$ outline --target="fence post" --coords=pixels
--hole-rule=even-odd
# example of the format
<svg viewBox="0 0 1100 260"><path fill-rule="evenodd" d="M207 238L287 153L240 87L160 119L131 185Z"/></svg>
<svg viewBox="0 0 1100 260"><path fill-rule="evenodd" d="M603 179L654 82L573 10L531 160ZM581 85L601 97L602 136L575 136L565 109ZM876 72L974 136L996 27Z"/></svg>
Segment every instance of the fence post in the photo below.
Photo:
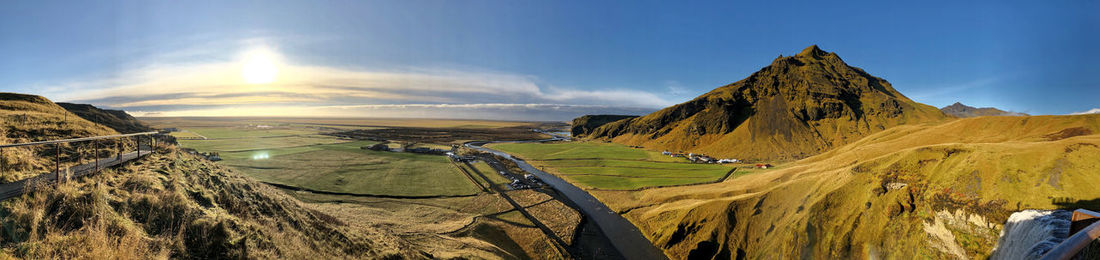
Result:
<svg viewBox="0 0 1100 260"><path fill-rule="evenodd" d="M95 171L98 172L99 170L99 161L100 161L98 156L99 152L98 142L96 141L92 141L93 143L94 151L95 167Z"/></svg>
<svg viewBox="0 0 1100 260"><path fill-rule="evenodd" d="M117 161L121 161L122 151L123 153L121 146L122 139L120 139L116 141L116 152L117 156L116 159Z"/></svg>
<svg viewBox="0 0 1100 260"><path fill-rule="evenodd" d="M57 181L60 182L60 143L56 143L58 144L55 144L55 174L57 178Z"/></svg>
<svg viewBox="0 0 1100 260"><path fill-rule="evenodd" d="M2 180L4 169L6 165L3 159L4 159L3 152L3 148L0 148L0 180Z"/></svg>

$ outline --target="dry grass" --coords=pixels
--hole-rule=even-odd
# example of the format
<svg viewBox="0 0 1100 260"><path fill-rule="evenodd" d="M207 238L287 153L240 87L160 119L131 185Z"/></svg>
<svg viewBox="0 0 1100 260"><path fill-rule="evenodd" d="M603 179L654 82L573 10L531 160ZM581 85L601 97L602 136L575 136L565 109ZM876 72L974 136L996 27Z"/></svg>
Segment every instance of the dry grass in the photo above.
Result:
<svg viewBox="0 0 1100 260"><path fill-rule="evenodd" d="M44 98L37 96L7 93L0 93L0 144L8 144L61 139L118 134L115 130L87 121ZM0 167L3 171L0 181L9 182L31 177L51 170L55 167L54 163L55 149L53 145L7 148L1 150ZM75 144L61 144L61 152L62 168L77 164L82 155L86 160L94 157L91 152L94 148L91 143L86 142ZM100 142L101 148L101 158L114 153L116 144L114 140ZM133 147L132 141L124 143L126 147Z"/></svg>
<svg viewBox="0 0 1100 260"><path fill-rule="evenodd" d="M533 224L497 194L484 193L473 197L426 199L396 199L315 194L306 192L293 192L294 196L309 202L311 207L346 221L351 227L384 227L391 230L399 230L401 237L436 257L443 258L462 256L478 258L533 259L565 259L563 252ZM578 212L545 194L530 190L507 192L514 199L568 243L572 242L581 218Z"/></svg>
<svg viewBox="0 0 1100 260"><path fill-rule="evenodd" d="M817 156L788 164L781 168L742 176L718 184L654 189L637 192L598 191L593 194L638 225L647 236L673 258L711 257L724 258L777 256L781 258L946 258L958 255L942 248L958 248L967 258L981 258L988 254L1007 215L1018 209L1049 209L1063 207L1062 201L1088 201L1100 198L1100 174L1100 135L1076 135L1052 141L1051 136L1062 136L1068 128L1074 133L1096 133L1100 128L1100 115L1079 116L987 117L956 120L937 125L910 125L891 128ZM929 232L940 232L938 238L930 240Z"/></svg>
<svg viewBox="0 0 1100 260"><path fill-rule="evenodd" d="M40 258L81 258L105 256L112 258L244 258L373 258L391 256L417 257L422 255L390 231L374 229L351 229L338 219L311 209L272 188L232 173L224 168L178 152L170 152L165 155L156 155L143 161L147 165L131 165L117 171L110 170L94 177L67 183L18 198L3 202L4 225L1 242L6 253L17 257Z"/></svg>

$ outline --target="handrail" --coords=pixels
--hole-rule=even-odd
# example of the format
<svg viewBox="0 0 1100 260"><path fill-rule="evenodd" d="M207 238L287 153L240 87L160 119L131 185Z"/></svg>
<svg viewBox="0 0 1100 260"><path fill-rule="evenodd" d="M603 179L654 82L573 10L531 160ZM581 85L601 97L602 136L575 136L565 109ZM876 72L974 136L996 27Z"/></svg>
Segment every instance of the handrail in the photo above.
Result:
<svg viewBox="0 0 1100 260"><path fill-rule="evenodd" d="M1060 244L1044 255L1041 259L1046 260L1059 259L1057 260L1071 259L1095 240L1100 237L1100 221L1096 221L1086 227L1080 231L1072 235ZM1100 213L1095 212L1083 209L1074 210L1073 221L1079 221L1090 218L1100 218Z"/></svg>
<svg viewBox="0 0 1100 260"><path fill-rule="evenodd" d="M156 131L151 131L149 132L143 132L139 133L125 134L105 136L100 136L80 138L69 139L55 140L32 142L27 143L9 144L0 145L0 148L18 147L51 144L64 143L77 142L97 140L115 138L119 138L123 137L151 135L161 133Z"/></svg>

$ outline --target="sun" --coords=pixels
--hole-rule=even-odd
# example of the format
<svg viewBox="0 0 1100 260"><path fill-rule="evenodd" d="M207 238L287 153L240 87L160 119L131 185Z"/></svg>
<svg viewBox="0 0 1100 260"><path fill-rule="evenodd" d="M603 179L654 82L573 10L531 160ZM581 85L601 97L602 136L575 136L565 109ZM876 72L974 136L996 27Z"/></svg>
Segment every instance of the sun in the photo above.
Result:
<svg viewBox="0 0 1100 260"><path fill-rule="evenodd" d="M266 84L274 82L276 80L278 72L276 55L270 51L265 49L254 49L244 53L241 74L244 81L249 84Z"/></svg>

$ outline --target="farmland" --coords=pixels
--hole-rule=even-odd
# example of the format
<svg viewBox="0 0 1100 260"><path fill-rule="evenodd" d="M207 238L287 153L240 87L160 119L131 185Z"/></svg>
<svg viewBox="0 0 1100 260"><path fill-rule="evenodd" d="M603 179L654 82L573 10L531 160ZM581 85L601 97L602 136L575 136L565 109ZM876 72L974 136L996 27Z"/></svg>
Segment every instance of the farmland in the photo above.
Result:
<svg viewBox="0 0 1100 260"><path fill-rule="evenodd" d="M708 164L692 164L683 159L666 156L658 152L631 148L623 145L594 142L564 142L562 143L501 143L488 145L489 147L517 155L535 166L564 177L574 183L588 188L618 190L628 190L662 186L680 185L713 182L727 175L734 168L729 166Z"/></svg>
<svg viewBox="0 0 1100 260"><path fill-rule="evenodd" d="M532 123L488 121L398 119L387 120L373 119L185 118L146 118L155 127L181 130L172 133L183 147L205 153L216 152L222 160L218 163L259 181L279 187L282 191L354 226L388 226L413 234L437 234L469 241L486 241L499 246L508 255L519 258L563 258L564 247L585 247L592 241L569 245L579 231L581 215L557 199L553 190L508 190L509 179L504 177L483 161L464 163L452 162L445 156L360 149L383 142L390 148L423 148L447 150L466 139L505 139L546 138L531 131ZM454 252L433 251L441 258ZM422 240L432 247L439 247L434 240ZM539 226L546 226L553 233L548 236ZM520 206L512 206L505 197L515 200ZM488 192L490 187L498 188L502 193ZM388 129L401 129L397 131L379 131ZM564 245L552 241L565 241Z"/></svg>
<svg viewBox="0 0 1100 260"><path fill-rule="evenodd" d="M217 152L225 165L263 182L320 192L359 195L410 197L453 196L470 196L482 190L444 156L362 150L361 147L375 144L375 141L355 141L323 134L339 131L375 129L375 127L353 125L356 121L273 119L205 120L192 119L155 119L150 121L161 127L175 127L184 131L174 132L181 137L200 136L206 139L179 139L181 146L203 152ZM428 120L392 120L403 125L434 125ZM450 149L449 145L418 143L411 146L439 149ZM461 121L467 125L491 128L495 124ZM434 124L449 126L459 124L454 119ZM330 128L325 124L343 123L339 128ZM383 121L365 121L357 123L388 123ZM507 126L515 125L495 122Z"/></svg>
<svg viewBox="0 0 1100 260"><path fill-rule="evenodd" d="M444 156L372 151L358 148L374 143L361 141L348 143L317 145L305 147L292 148L288 151L273 149L265 156L249 156L237 153L228 154L225 164L241 170L248 175L266 182L298 187L315 191L365 195L410 196L450 196L473 195L480 191L461 171Z"/></svg>

